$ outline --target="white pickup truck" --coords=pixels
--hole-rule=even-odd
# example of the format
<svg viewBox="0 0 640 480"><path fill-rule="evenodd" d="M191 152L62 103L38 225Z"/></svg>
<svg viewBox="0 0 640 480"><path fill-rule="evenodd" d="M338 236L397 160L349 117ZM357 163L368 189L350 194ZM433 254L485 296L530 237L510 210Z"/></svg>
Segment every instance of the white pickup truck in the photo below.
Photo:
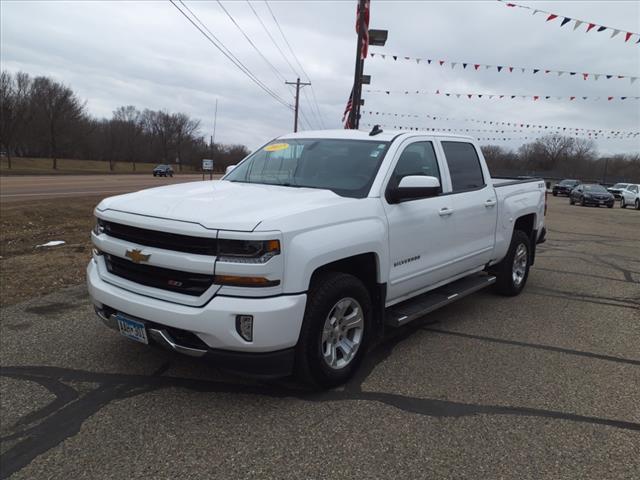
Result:
<svg viewBox="0 0 640 480"><path fill-rule="evenodd" d="M367 350L386 328L398 327L491 284L500 294L517 295L524 288L537 243L544 241L545 185L540 179L492 179L478 145L472 138L428 132L387 133L374 129L371 133L339 130L295 133L275 139L248 156L220 180L170 185L104 199L95 210L97 221L91 236L95 247L87 271L88 290L101 321L133 340L162 346L192 356L213 358L225 368L261 376L285 376L293 373L315 386L330 387L346 381L358 367Z"/></svg>

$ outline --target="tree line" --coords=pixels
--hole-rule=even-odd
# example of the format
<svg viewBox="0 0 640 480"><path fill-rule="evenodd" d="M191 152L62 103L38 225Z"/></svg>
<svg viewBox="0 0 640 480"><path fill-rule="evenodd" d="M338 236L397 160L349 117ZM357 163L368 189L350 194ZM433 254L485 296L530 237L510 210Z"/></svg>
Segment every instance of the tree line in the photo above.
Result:
<svg viewBox="0 0 640 480"><path fill-rule="evenodd" d="M48 77L42 76L32 77L23 71L14 74L3 70L0 74L0 145L8 160L8 167L12 168L12 157L44 157L52 159L52 169L57 169L58 158L108 161L111 171L116 161L131 162L133 172L137 163L166 163L199 166L202 158L214 158L216 170L222 170L228 165L236 163L250 152L242 145L211 144L199 133L200 121L182 113L173 113L162 110L139 110L133 105L122 106L113 111L112 118L95 118L88 113L86 103L71 88Z"/></svg>
<svg viewBox="0 0 640 480"><path fill-rule="evenodd" d="M522 145L516 150L511 150L495 145L483 146L482 150L493 175L530 175L543 176L547 178L576 178L586 181L596 181L606 183L613 183L621 181L634 182L640 182L640 153L605 155L598 155L593 141L588 139L570 137L559 135L549 135Z"/></svg>

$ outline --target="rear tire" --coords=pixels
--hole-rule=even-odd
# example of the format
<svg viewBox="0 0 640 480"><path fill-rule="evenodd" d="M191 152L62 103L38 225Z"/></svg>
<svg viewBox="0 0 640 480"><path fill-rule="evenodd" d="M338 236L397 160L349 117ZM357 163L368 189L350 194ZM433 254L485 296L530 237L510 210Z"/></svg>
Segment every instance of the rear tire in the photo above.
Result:
<svg viewBox="0 0 640 480"><path fill-rule="evenodd" d="M313 281L309 291L305 313L298 343L296 347L295 372L299 380L314 387L331 388L344 383L353 375L359 366L366 352L372 328L372 308L370 294L362 282L354 276L337 272L327 272L319 275Z"/></svg>
<svg viewBox="0 0 640 480"><path fill-rule="evenodd" d="M586 204L584 198L585 197L581 197L580 201L579 202L580 206L584 206L582 207L586 206Z"/></svg>
<svg viewBox="0 0 640 480"><path fill-rule="evenodd" d="M573 198L571 197L570 196L569 201L570 205L575 205L575 202Z"/></svg>
<svg viewBox="0 0 640 480"><path fill-rule="evenodd" d="M558 195L557 192L553 191L552 194L554 197Z"/></svg>
<svg viewBox="0 0 640 480"><path fill-rule="evenodd" d="M635 204L635 208L636 210L640 210L640 200L638 199L636 199Z"/></svg>
<svg viewBox="0 0 640 480"><path fill-rule="evenodd" d="M515 230L507 254L503 260L488 271L497 277L494 286L494 291L505 296L515 296L521 293L527 281L529 272L531 256L531 244L530 237L524 232L520 230Z"/></svg>
<svg viewBox="0 0 640 480"><path fill-rule="evenodd" d="M621 208L626 208L626 203L625 205L624 197L622 197L620 203Z"/></svg>

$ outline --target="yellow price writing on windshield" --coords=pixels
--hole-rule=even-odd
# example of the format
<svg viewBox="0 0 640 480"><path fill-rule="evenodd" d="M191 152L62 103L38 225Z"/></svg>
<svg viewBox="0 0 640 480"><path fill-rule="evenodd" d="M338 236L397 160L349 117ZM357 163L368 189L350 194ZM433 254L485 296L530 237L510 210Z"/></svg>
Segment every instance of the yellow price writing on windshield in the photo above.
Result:
<svg viewBox="0 0 640 480"><path fill-rule="evenodd" d="M270 152L285 150L289 148L289 144L285 143L278 143L276 144L271 144L264 147L264 150Z"/></svg>

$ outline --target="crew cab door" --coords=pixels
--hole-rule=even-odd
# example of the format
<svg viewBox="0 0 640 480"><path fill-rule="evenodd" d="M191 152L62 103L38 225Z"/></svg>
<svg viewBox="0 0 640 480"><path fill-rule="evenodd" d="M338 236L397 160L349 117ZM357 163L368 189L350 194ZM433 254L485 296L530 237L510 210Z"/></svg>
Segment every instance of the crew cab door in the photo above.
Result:
<svg viewBox="0 0 640 480"><path fill-rule="evenodd" d="M387 287L387 302L397 301L417 291L422 290L444 279L447 275L442 268L451 262L454 252L449 248L456 229L454 220L445 209L450 206L450 199L445 195L409 200L399 203L390 202L386 193L400 182L403 177L411 175L424 175L438 178L444 192L449 189L447 176L440 173L447 170L443 158L435 154L438 150L434 141L423 137L413 137L405 142L399 149L385 181L385 194L382 199L388 221L389 231L390 272Z"/></svg>
<svg viewBox="0 0 640 480"><path fill-rule="evenodd" d="M496 193L491 181L486 164L482 162L474 144L464 140L444 140L440 142L446 163L451 184L447 206L452 210L451 217L454 231L448 243L448 248L455 253L455 266L451 273L455 275L486 265L492 258L494 249L498 207Z"/></svg>

